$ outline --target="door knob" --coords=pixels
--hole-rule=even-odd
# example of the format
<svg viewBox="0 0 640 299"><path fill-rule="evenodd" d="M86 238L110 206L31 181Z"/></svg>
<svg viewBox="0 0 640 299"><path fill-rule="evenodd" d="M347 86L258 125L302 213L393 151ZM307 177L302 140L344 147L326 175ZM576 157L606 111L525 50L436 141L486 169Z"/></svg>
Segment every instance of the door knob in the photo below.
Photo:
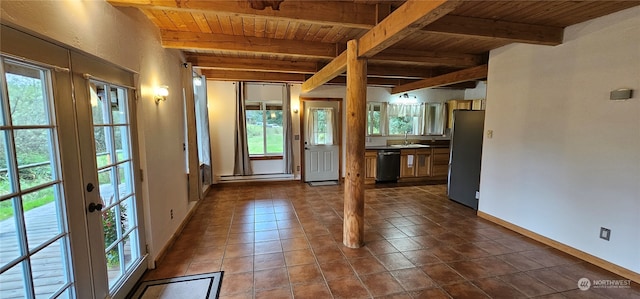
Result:
<svg viewBox="0 0 640 299"><path fill-rule="evenodd" d="M103 205L101 204L97 204L92 202L92 203L89 204L88 209L89 212L101 211L103 207Z"/></svg>
<svg viewBox="0 0 640 299"><path fill-rule="evenodd" d="M86 187L87 192L89 192L93 191L95 187L92 183L88 183Z"/></svg>

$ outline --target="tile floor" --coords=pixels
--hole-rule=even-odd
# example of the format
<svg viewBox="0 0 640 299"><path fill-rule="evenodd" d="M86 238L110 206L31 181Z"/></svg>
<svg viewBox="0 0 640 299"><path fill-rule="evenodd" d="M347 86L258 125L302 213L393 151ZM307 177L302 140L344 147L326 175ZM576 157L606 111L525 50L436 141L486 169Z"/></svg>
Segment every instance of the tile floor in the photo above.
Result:
<svg viewBox="0 0 640 299"><path fill-rule="evenodd" d="M365 234L366 247L358 249L348 249L342 245L343 186L310 187L302 183L249 184L217 186L202 203L157 268L146 273L143 279L147 280L224 270L221 298L529 298L640 298L640 286L634 283L630 288L619 289L603 288L580 291L576 282L583 277L594 279L622 279L611 273L477 217L472 210L447 199L445 185L377 187L366 189Z"/></svg>

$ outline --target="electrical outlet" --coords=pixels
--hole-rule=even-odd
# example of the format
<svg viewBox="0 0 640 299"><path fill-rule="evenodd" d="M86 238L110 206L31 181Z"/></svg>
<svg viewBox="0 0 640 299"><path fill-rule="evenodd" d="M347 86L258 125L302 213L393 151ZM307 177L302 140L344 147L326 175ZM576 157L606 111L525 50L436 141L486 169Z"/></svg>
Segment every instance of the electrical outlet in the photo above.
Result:
<svg viewBox="0 0 640 299"><path fill-rule="evenodd" d="M611 230L607 228L601 227L600 232L600 238L608 241L610 240Z"/></svg>
<svg viewBox="0 0 640 299"><path fill-rule="evenodd" d="M487 136L487 138L491 139L493 136L493 132L494 134L493 130L487 130L486 134Z"/></svg>
<svg viewBox="0 0 640 299"><path fill-rule="evenodd" d="M479 191L476 191L475 194L475 199L479 199L480 193L479 195Z"/></svg>
<svg viewBox="0 0 640 299"><path fill-rule="evenodd" d="M170 219L173 219L174 218L173 209L171 209L170 212Z"/></svg>
<svg viewBox="0 0 640 299"><path fill-rule="evenodd" d="M297 171L300 171L301 170L301 166L297 166Z"/></svg>

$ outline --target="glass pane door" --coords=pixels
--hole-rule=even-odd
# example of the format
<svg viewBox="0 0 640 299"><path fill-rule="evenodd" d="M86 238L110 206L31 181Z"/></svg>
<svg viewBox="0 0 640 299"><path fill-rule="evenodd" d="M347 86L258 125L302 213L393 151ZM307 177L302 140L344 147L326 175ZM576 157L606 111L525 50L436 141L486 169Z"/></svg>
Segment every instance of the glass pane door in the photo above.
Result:
<svg viewBox="0 0 640 299"><path fill-rule="evenodd" d="M68 298L73 296L71 269L69 230L66 221L65 201L61 171L57 130L54 113L50 71L46 69L0 56L0 69L2 73L0 88L0 273L0 298L48 298L53 297Z"/></svg>
<svg viewBox="0 0 640 299"><path fill-rule="evenodd" d="M102 227L104 239L104 252L108 276L109 288L111 289L132 271L132 265L139 263L141 256L138 244L139 230L136 207L136 191L134 187L133 165L131 143L131 131L129 109L129 89L96 81L90 81L89 86L93 125L93 135L95 146L95 155L99 192L103 207L102 212Z"/></svg>

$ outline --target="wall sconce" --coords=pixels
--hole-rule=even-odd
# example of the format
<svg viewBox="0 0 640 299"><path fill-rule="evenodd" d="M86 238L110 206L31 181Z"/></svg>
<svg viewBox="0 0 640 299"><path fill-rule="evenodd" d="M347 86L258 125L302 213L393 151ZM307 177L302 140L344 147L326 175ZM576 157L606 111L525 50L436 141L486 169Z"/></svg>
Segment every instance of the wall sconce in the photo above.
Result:
<svg viewBox="0 0 640 299"><path fill-rule="evenodd" d="M166 101L167 96L169 95L168 86L164 85L166 86L162 86L156 87L155 91L155 95L154 98L157 105L160 101Z"/></svg>

